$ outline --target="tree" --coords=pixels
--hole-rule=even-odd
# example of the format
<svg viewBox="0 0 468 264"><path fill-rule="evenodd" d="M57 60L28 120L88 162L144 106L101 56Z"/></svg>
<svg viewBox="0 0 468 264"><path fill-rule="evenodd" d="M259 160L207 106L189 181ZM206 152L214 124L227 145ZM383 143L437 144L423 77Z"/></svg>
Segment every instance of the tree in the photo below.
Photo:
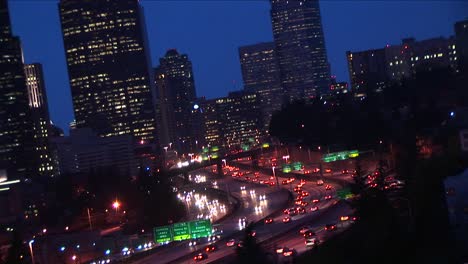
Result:
<svg viewBox="0 0 468 264"><path fill-rule="evenodd" d="M5 264L14 264L25 263L24 258L24 256L26 256L22 241L19 232L15 229L13 232L13 234L10 246L6 260Z"/></svg>
<svg viewBox="0 0 468 264"><path fill-rule="evenodd" d="M237 263L260 263L258 264L268 263L268 259L266 254L257 242L254 229L253 228L253 223L249 223L245 229L244 236L242 242L242 246L237 248Z"/></svg>

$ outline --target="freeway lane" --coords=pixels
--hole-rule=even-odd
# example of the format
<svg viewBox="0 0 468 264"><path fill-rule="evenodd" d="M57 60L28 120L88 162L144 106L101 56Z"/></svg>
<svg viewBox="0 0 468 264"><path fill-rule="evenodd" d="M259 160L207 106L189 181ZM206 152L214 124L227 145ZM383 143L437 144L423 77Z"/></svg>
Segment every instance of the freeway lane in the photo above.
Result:
<svg viewBox="0 0 468 264"><path fill-rule="evenodd" d="M231 236L240 230L239 225L239 218L247 217L247 221L257 221L282 207L288 199L288 192L283 189L278 189L256 184L242 182L235 180L229 177L221 179L216 179L218 188L224 189L232 194L235 197L241 201L241 206L238 211L221 221L217 227L223 230L223 236ZM187 255L191 256L194 252L203 248L207 241L204 239L205 242L194 247L188 247L189 241L166 245L164 249L154 254L133 262L141 264L168 263L173 261L183 256ZM258 200L260 195L264 195L269 202L265 203ZM255 195L250 194L249 190L255 190ZM256 207L262 210L255 212ZM241 187L245 187L245 190L241 190Z"/></svg>
<svg viewBox="0 0 468 264"><path fill-rule="evenodd" d="M314 221L326 213L327 209L332 209L335 213L331 215L327 214L328 217L321 220L325 222L330 221L335 221L336 215L339 215L349 213L349 208L343 209L343 205L334 206L337 202L333 200L324 200L323 196L330 194L334 194L336 189L341 186L336 185L332 185L332 190L325 190L325 186L318 186L313 182L308 181L303 187L303 190L308 191L311 198L316 198L320 199L320 202L306 206L307 212L306 214L293 216L290 223L283 223L284 214L280 213L272 217L274 223L270 224L264 224L262 222L255 226L255 229L259 242L271 240L271 239L287 232L292 229L298 229L307 222ZM198 263L209 263L220 259L225 260L226 257L234 253L233 248L227 247L223 240L222 243L216 243L218 250L210 254L208 260L200 262ZM198 252L194 252L193 254L173 263L185 263L193 261L192 258ZM243 237L243 232L231 237L238 241ZM320 210L313 212L309 209L313 206L318 206ZM266 175L260 175L259 180L265 177L270 177ZM299 181L295 181L294 187ZM284 186L289 186L289 184Z"/></svg>

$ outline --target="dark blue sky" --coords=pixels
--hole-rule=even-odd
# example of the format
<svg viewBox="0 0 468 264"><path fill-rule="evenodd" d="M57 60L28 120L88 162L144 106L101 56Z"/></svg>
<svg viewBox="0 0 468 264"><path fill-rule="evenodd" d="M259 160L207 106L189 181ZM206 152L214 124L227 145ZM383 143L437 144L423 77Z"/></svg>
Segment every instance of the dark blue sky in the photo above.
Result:
<svg viewBox="0 0 468 264"><path fill-rule="evenodd" d="M243 87L237 50L239 46L272 40L272 36L268 1L194 1L171 1L141 0L145 13L153 64L155 66L168 48L176 48L181 52L188 54L193 63L197 94L209 98L224 96L229 92ZM329 1L321 1L322 18L329 61L334 75L340 80L349 80L345 55L346 50L359 50L382 47L387 44L398 44L404 37L414 37L418 39L453 35L453 22L468 18L468 1ZM52 120L62 128L66 128L73 117L72 105L58 14L57 0L10 0L10 9L14 34L21 36L26 63L39 62L44 66L47 92Z"/></svg>

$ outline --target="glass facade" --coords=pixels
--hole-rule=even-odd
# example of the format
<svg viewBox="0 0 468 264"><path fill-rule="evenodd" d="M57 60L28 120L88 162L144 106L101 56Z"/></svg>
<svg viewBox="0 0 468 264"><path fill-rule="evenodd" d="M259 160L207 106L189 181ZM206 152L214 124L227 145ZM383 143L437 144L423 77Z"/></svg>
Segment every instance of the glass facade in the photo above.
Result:
<svg viewBox="0 0 468 264"><path fill-rule="evenodd" d="M299 1L281 0L271 0L271 15L273 30L273 35L281 73L281 81L284 89L289 95L290 99L297 99L313 97L321 93L328 93L330 81L330 74L325 45L320 12L319 0L303 0Z"/></svg>
<svg viewBox="0 0 468 264"><path fill-rule="evenodd" d="M77 128L91 127L102 136L109 136L131 134L139 142L154 142L156 128L153 89L154 82L152 77L142 10L137 0L124 0L120 1L104 0L62 0L59 4L60 16L65 50Z"/></svg>

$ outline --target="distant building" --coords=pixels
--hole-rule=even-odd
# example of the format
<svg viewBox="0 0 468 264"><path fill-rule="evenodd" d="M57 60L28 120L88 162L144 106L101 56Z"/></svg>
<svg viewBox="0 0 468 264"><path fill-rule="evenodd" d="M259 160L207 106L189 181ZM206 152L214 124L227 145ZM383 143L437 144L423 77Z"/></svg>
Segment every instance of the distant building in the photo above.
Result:
<svg viewBox="0 0 468 264"><path fill-rule="evenodd" d="M136 142L154 143L156 134L155 110L153 92L154 83L143 15L143 11L138 0L115 1L97 0L60 0L59 9L64 45L77 128L91 127L101 136L109 136L132 135Z"/></svg>
<svg viewBox="0 0 468 264"><path fill-rule="evenodd" d="M412 38L404 39L400 45L388 45L384 48L354 52L347 51L348 65L352 88L357 94L361 91L365 93L368 90L380 92L393 82L398 82L403 79L412 77L418 72L427 71L431 71L438 68L457 68L457 58L455 48L455 37L445 38L440 37L426 40L416 41Z"/></svg>
<svg viewBox="0 0 468 264"><path fill-rule="evenodd" d="M259 110L260 98L257 94L241 91L230 93L228 97L219 98L205 101L202 105L203 109L205 124L205 142L211 146L223 147L226 149L234 149L247 148L259 143L264 134L262 131L262 115Z"/></svg>
<svg viewBox="0 0 468 264"><path fill-rule="evenodd" d="M12 35L8 7L8 2L5 0L0 0L0 104L0 169L6 169L9 179L32 177L36 176L37 172L37 160L35 155L34 126L29 105L21 46L19 38Z"/></svg>
<svg viewBox="0 0 468 264"><path fill-rule="evenodd" d="M191 114L196 96L192 67L192 64L187 55L178 53L176 49L172 49L167 51L164 57L160 59L160 64L155 70L155 79L157 98L157 115L161 124L158 128L160 136L160 142L162 146L172 143L172 147L183 153L189 153L195 144L194 130L191 126Z"/></svg>
<svg viewBox="0 0 468 264"><path fill-rule="evenodd" d="M468 68L468 19L466 20L460 21L456 23L455 24L455 37L456 47L455 51L457 55L459 62L459 66L464 68L464 69Z"/></svg>
<svg viewBox="0 0 468 264"><path fill-rule="evenodd" d="M452 228L452 233L456 240L457 247L463 255L464 260L468 259L468 185L468 169L458 175L447 177L444 181L449 220Z"/></svg>
<svg viewBox="0 0 468 264"><path fill-rule="evenodd" d="M275 50L275 46L273 42L266 43L262 43L246 46L239 47L239 54L242 74L244 85L244 89L248 92L256 92L260 97L261 104L260 108L263 114L263 120L262 120L265 132L269 129L269 125L273 112L280 110L283 102L284 96L283 90L281 86L280 74L278 61Z"/></svg>
<svg viewBox="0 0 468 264"><path fill-rule="evenodd" d="M321 93L326 93L329 91L330 77L330 71L328 63L319 5L319 0L296 1L286 0L270 0L271 4L271 18L273 30L273 36L276 50L278 57L282 86L291 99L300 99L313 97Z"/></svg>
<svg viewBox="0 0 468 264"><path fill-rule="evenodd" d="M348 93L348 83L346 82L337 82L335 76L333 76L331 77L330 94L332 95Z"/></svg>
<svg viewBox="0 0 468 264"><path fill-rule="evenodd" d="M56 176L56 172L54 165L53 158L51 154L51 149L49 145L49 141L51 129L46 92L42 65L38 63L26 64L24 67L26 78L26 83L28 91L29 104L31 111L34 124L34 131L35 149L39 164L37 174L45 176Z"/></svg>
<svg viewBox="0 0 468 264"><path fill-rule="evenodd" d="M89 128L70 130L70 136L53 138L54 149L58 158L61 174L75 174L86 173L94 170L105 169L110 169L123 175L133 176L137 176L139 163L136 157L134 140L131 135L125 135L110 137L100 137Z"/></svg>

